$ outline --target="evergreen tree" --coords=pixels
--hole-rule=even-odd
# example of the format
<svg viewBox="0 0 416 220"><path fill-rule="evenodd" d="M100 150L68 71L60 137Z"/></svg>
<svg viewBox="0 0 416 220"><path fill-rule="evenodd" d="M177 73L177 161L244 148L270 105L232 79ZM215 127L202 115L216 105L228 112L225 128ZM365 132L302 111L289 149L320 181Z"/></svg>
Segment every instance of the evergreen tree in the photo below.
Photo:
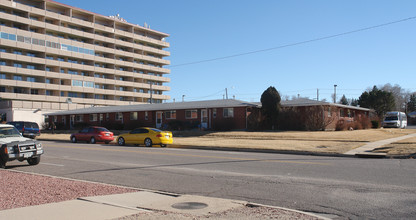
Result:
<svg viewBox="0 0 416 220"><path fill-rule="evenodd" d="M343 98L341 98L339 103L344 105L348 105L348 101L346 97L345 96L344 94L342 97Z"/></svg>
<svg viewBox="0 0 416 220"><path fill-rule="evenodd" d="M351 106L358 106L359 104L357 99L352 99L351 102Z"/></svg>
<svg viewBox="0 0 416 220"><path fill-rule="evenodd" d="M407 109L409 113L412 112L416 111L416 95L415 93L411 95L410 96L409 100L407 104Z"/></svg>
<svg viewBox="0 0 416 220"><path fill-rule="evenodd" d="M374 109L379 117L383 117L386 112L394 110L395 106L395 99L392 93L387 91L379 90L375 85L372 90L368 92L367 91L363 93L362 94L359 98L358 103L361 107Z"/></svg>
<svg viewBox="0 0 416 220"><path fill-rule="evenodd" d="M269 88L265 90L261 96L262 110L262 111L266 118L266 122L268 127L274 129L276 128L277 123L277 119L280 109L280 103L281 99L280 95L276 89L272 86L269 87Z"/></svg>

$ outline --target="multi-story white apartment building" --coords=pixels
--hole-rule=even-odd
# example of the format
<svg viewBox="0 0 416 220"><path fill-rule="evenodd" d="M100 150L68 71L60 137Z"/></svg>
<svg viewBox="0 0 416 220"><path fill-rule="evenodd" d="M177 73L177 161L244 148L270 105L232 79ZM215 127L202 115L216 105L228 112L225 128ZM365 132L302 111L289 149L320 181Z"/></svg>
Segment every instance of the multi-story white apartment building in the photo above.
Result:
<svg viewBox="0 0 416 220"><path fill-rule="evenodd" d="M171 98L163 93L171 89L165 85L171 80L165 76L171 72L163 66L171 64L166 58L171 54L165 50L169 45L164 39L170 35L146 27L129 23L118 16L107 16L101 15L50 0L0 0L0 112L3 116L3 120L28 120L40 123L44 120L42 114L62 110L67 110L95 106L123 105L145 103L160 103Z"/></svg>

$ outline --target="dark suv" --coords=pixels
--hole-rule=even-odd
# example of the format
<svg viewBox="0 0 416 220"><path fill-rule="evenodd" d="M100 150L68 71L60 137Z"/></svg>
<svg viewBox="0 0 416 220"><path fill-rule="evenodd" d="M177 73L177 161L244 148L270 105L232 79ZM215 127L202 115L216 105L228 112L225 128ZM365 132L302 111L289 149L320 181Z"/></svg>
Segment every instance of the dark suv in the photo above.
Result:
<svg viewBox="0 0 416 220"><path fill-rule="evenodd" d="M15 126L24 137L28 137L34 139L36 136L40 136L40 130L38 124L34 122L20 121L13 121L7 123Z"/></svg>

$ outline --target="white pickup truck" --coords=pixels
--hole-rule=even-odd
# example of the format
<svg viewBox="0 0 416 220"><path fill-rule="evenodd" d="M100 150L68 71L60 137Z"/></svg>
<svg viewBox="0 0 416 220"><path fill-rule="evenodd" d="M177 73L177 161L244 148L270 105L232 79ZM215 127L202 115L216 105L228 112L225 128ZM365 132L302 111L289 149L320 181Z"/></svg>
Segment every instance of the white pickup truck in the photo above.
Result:
<svg viewBox="0 0 416 220"><path fill-rule="evenodd" d="M17 129L12 125L4 124L0 124L0 168L5 168L6 162L16 160L21 161L21 162L26 160L30 165L35 165L39 164L40 160L40 156L44 153L44 151L40 142L35 140L23 137Z"/></svg>

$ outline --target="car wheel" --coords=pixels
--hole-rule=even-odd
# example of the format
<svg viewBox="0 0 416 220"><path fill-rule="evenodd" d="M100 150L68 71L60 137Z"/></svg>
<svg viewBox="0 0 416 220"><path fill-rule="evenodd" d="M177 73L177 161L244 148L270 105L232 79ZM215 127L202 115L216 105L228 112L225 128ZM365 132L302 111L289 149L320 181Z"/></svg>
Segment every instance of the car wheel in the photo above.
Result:
<svg viewBox="0 0 416 220"><path fill-rule="evenodd" d="M125 145L125 141L123 137L119 137L117 142L119 142L117 143L121 146L124 146Z"/></svg>
<svg viewBox="0 0 416 220"><path fill-rule="evenodd" d="M161 144L160 146L163 148L167 147L167 144Z"/></svg>
<svg viewBox="0 0 416 220"><path fill-rule="evenodd" d="M95 137L91 137L90 142L91 144L95 144L96 142L96 141Z"/></svg>
<svg viewBox="0 0 416 220"><path fill-rule="evenodd" d="M144 142L145 147L152 147L152 140L150 138L146 138Z"/></svg>
<svg viewBox="0 0 416 220"><path fill-rule="evenodd" d="M73 143L77 143L77 140L75 136L72 136L71 139L72 144Z"/></svg>
<svg viewBox="0 0 416 220"><path fill-rule="evenodd" d="M29 165L35 165L39 164L40 160L40 156L39 156L32 158L28 158L27 161Z"/></svg>
<svg viewBox="0 0 416 220"><path fill-rule="evenodd" d="M4 169L6 166L5 167L6 163L7 162L4 162L0 157L0 169Z"/></svg>

